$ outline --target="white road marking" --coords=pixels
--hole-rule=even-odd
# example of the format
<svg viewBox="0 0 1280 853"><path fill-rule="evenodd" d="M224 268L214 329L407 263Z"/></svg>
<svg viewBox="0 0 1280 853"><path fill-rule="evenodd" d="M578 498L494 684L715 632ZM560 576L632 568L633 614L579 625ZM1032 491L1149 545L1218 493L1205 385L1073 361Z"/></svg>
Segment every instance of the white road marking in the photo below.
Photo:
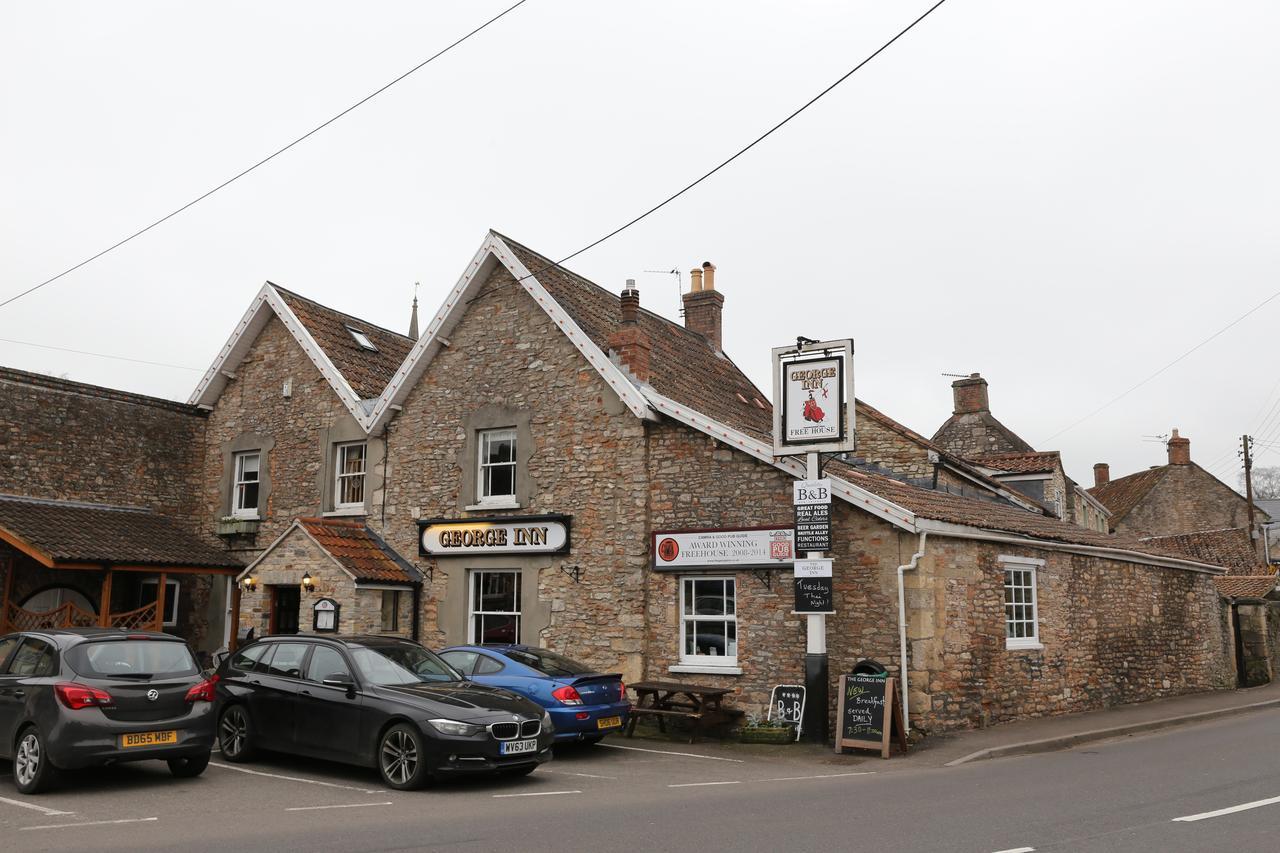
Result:
<svg viewBox="0 0 1280 853"><path fill-rule="evenodd" d="M380 802L345 804L325 805L286 808L285 812L294 812L315 810L355 808L377 806L388 806L394 804L390 801Z"/></svg>
<svg viewBox="0 0 1280 853"><path fill-rule="evenodd" d="M808 776L788 777L781 777L751 781L770 782L794 781L837 778L861 776L864 775L874 775L875 771L864 771L862 772L854 772ZM1011 851L998 851L998 853L1011 853Z"/></svg>
<svg viewBox="0 0 1280 853"><path fill-rule="evenodd" d="M559 795L582 794L581 790L565 790L563 791L556 791L534 792L513 794L493 795L493 798L506 798L527 797Z"/></svg>
<svg viewBox="0 0 1280 853"><path fill-rule="evenodd" d="M741 784L741 781L708 781L710 782L687 783L668 784L667 788L681 788L690 787L711 786L732 785Z"/></svg>
<svg viewBox="0 0 1280 853"><path fill-rule="evenodd" d="M1171 822L1193 822L1270 805L1280 803L1280 796L1267 799L1250 802L1213 811L1175 818Z"/></svg>
<svg viewBox="0 0 1280 853"><path fill-rule="evenodd" d="M610 744L600 743L597 747L620 749L625 750L676 756L700 758L701 759L725 761L736 763L745 763L744 760L682 752L657 750Z"/></svg>
<svg viewBox="0 0 1280 853"><path fill-rule="evenodd" d="M33 826L21 827L20 829L24 831L45 830L64 828L125 824L147 822L154 822L158 821L158 817L147 817L147 818L104 820L91 821L51 825Z"/></svg>
<svg viewBox="0 0 1280 853"><path fill-rule="evenodd" d="M1011 848L1006 850L996 851L994 853L1032 853L1036 849L1032 847L1021 847L1017 848Z"/></svg>
<svg viewBox="0 0 1280 853"><path fill-rule="evenodd" d="M607 776L583 773L557 770L552 770L540 769L538 774L566 775L570 775L580 777L597 779L612 780L616 781L618 777Z"/></svg>
<svg viewBox="0 0 1280 853"><path fill-rule="evenodd" d="M74 814L74 812L64 811L53 809L27 802L8 798L0 797L0 803L4 803L37 811L49 816L62 816Z"/></svg>
<svg viewBox="0 0 1280 853"><path fill-rule="evenodd" d="M345 790L357 791L363 793L386 793L379 789L367 789L324 781L264 772L214 762L210 762L208 766L235 771L257 776L287 781L297 782Z"/></svg>

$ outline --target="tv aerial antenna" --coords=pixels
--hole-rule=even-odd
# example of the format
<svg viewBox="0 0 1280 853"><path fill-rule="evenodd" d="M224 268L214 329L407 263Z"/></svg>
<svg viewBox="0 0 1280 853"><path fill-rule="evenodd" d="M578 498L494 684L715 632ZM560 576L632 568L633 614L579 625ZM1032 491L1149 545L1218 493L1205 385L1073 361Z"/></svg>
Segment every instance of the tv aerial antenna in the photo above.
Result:
<svg viewBox="0 0 1280 853"><path fill-rule="evenodd" d="M650 274L673 275L677 283L677 312L679 316L683 317L684 313L682 295L683 297L683 289L682 274L678 266L668 270L659 270L647 269L642 271L646 273Z"/></svg>

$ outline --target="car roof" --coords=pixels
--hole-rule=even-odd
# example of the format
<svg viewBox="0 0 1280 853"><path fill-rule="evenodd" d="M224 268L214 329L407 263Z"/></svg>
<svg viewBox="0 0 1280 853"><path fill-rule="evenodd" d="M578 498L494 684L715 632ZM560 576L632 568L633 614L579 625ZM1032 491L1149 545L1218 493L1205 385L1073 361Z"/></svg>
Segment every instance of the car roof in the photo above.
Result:
<svg viewBox="0 0 1280 853"><path fill-rule="evenodd" d="M36 637L50 641L63 648L92 640L138 638L181 642L185 642L182 638L162 632L103 627L71 627L67 628L44 628L13 632L20 635Z"/></svg>
<svg viewBox="0 0 1280 853"><path fill-rule="evenodd" d="M278 634L255 638L254 644L261 642L320 641L331 642L346 646L364 646L387 645L406 643L420 646L421 644L407 638L394 636L372 635L351 635L324 633L307 633L301 632L294 634Z"/></svg>

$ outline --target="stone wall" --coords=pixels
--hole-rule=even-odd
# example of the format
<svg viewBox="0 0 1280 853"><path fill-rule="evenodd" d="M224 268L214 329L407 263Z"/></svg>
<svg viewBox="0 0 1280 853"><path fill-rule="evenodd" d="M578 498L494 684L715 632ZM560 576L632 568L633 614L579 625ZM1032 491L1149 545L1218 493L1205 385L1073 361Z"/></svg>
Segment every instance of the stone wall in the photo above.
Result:
<svg viewBox="0 0 1280 853"><path fill-rule="evenodd" d="M1234 604L1235 618L1239 625L1240 656L1244 671L1240 673L1240 686L1247 687L1259 686L1274 681L1280 673L1280 602L1260 600L1241 600Z"/></svg>
<svg viewBox="0 0 1280 853"><path fill-rule="evenodd" d="M856 425L857 449L853 455L871 464L880 466L894 472L898 476L918 479L932 477L936 465L930 460L928 448L912 440L865 413L859 413Z"/></svg>
<svg viewBox="0 0 1280 853"><path fill-rule="evenodd" d="M1186 465L1170 465L1164 475L1139 503L1122 518L1112 522L1117 533L1148 536L1158 536L1248 526L1248 504L1245 498L1192 462ZM1255 520L1265 520L1259 511Z"/></svg>
<svg viewBox="0 0 1280 853"><path fill-rule="evenodd" d="M148 507L181 521L193 522L197 503L191 484L200 463L206 419L200 411L184 404L0 367L0 492L33 497Z"/></svg>

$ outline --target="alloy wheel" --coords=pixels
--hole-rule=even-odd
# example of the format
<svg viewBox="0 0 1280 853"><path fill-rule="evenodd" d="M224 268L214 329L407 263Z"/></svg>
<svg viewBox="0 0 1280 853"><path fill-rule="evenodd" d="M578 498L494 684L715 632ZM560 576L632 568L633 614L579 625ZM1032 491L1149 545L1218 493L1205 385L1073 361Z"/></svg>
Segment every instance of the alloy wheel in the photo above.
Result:
<svg viewBox="0 0 1280 853"><path fill-rule="evenodd" d="M236 756L242 753L246 744L248 724L243 711L237 707L232 707L225 712L221 718L219 744L223 753L230 756Z"/></svg>
<svg viewBox="0 0 1280 853"><path fill-rule="evenodd" d="M401 730L392 730L383 740L381 755L382 770L385 776L395 784L406 785L416 774L419 760L417 745L408 732Z"/></svg>
<svg viewBox="0 0 1280 853"><path fill-rule="evenodd" d="M40 768L41 752L39 740L34 732L29 732L20 742L15 756L14 771L17 782L24 787L30 785L35 778Z"/></svg>

